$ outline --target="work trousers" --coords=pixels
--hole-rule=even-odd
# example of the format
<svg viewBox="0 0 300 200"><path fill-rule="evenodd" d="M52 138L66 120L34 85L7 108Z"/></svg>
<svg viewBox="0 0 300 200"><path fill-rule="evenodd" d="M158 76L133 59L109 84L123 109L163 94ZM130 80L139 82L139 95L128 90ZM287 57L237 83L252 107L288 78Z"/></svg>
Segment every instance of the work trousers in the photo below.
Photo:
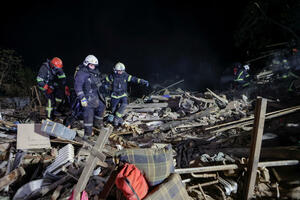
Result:
<svg viewBox="0 0 300 200"><path fill-rule="evenodd" d="M111 108L112 114L116 116L117 117L121 118L123 115L126 108L128 104L128 100L126 95L125 97L117 98L113 98L112 96L111 101ZM120 104L118 107L119 102Z"/></svg>
<svg viewBox="0 0 300 200"><path fill-rule="evenodd" d="M89 105L89 103L88 102L88 106L83 108L84 127L85 136L91 136L92 132L92 128L95 122L96 123L102 123L103 119L103 114L105 110L105 106L103 102L101 101L99 101L99 105L96 108Z"/></svg>
<svg viewBox="0 0 300 200"><path fill-rule="evenodd" d="M43 92L47 100L46 107L46 112L47 118L53 120L53 112L58 108L62 101L64 97L64 90L58 87L57 86L51 94L47 94L46 91Z"/></svg>

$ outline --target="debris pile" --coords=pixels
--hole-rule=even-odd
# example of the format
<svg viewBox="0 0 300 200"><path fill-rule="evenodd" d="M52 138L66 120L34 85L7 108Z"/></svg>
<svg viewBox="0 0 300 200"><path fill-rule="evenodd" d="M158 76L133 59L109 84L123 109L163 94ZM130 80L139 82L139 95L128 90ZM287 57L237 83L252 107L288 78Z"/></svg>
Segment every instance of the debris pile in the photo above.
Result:
<svg viewBox="0 0 300 200"><path fill-rule="evenodd" d="M144 199L174 198L179 199L241 199L244 195L247 188L246 181L251 172L249 154L251 148L251 133L256 130L257 117L254 112L255 104L258 100L245 95L236 95L233 90L222 93L214 92L209 89L203 93L193 93L179 89L173 90L169 87L141 99L137 99L128 105L123 126L113 127L107 123L101 130L94 128L95 135L89 140L83 140L82 135L82 126L75 126L68 128L63 125L64 116L57 117L56 121L40 120L43 114L40 110L41 104L32 107L32 102L38 98L34 98L31 102L31 111L25 108L11 109L7 108L1 109L0 132L1 142L0 147L1 199L81 199L120 199L124 199L125 193L115 187L115 181L125 163L134 164L145 178L149 186L149 190ZM299 165L299 136L291 133L299 133L300 124L299 115L300 106L296 104L284 106L279 101L268 99L268 108L265 116L265 132L262 138L263 144L260 158L257 162L257 176L254 192L255 198L277 198L288 197L294 199L299 198L299 180L289 180L284 177L289 175L288 171L294 171L294 166ZM282 130L290 131L289 145L284 147L278 138L284 137L287 133Z"/></svg>

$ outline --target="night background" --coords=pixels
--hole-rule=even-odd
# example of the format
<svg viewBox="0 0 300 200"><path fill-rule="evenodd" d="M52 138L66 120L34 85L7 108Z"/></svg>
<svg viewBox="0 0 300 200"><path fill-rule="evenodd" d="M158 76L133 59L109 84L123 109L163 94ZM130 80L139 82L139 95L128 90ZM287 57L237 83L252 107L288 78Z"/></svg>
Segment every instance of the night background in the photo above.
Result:
<svg viewBox="0 0 300 200"><path fill-rule="evenodd" d="M41 64L47 59L56 56L62 59L64 63L64 70L68 77L72 78L76 66L80 64L88 54L93 54L100 60L100 71L104 73L110 73L114 64L119 61L125 64L128 73L150 80L150 83L161 83L167 80L177 81L184 78L186 87L192 90L201 90L207 87L214 88L219 87L219 80L223 71L236 61L242 62L255 57L264 46L275 43L296 41L300 30L300 4L298 0L240 1L155 1L99 1L95 0L79 1L39 1L9 1L9 4L1 5L1 20L0 47L6 49L13 49L23 58L25 67L31 68L36 75Z"/></svg>

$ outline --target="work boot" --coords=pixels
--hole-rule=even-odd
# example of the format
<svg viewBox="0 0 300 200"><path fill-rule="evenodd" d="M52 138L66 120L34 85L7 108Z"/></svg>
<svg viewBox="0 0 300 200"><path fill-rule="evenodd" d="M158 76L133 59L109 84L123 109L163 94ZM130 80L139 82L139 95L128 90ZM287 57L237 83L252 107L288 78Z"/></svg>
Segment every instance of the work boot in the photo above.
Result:
<svg viewBox="0 0 300 200"><path fill-rule="evenodd" d="M56 110L54 110L53 113L54 116L62 116L62 114Z"/></svg>
<svg viewBox="0 0 300 200"><path fill-rule="evenodd" d="M109 113L107 120L108 118L108 122L112 123L114 120L114 115L110 114Z"/></svg>
<svg viewBox="0 0 300 200"><path fill-rule="evenodd" d="M98 119L94 119L94 127L98 129L101 129L103 126L103 118L102 120Z"/></svg>
<svg viewBox="0 0 300 200"><path fill-rule="evenodd" d="M114 121L114 126L118 126L123 124L123 119L119 117L115 116Z"/></svg>

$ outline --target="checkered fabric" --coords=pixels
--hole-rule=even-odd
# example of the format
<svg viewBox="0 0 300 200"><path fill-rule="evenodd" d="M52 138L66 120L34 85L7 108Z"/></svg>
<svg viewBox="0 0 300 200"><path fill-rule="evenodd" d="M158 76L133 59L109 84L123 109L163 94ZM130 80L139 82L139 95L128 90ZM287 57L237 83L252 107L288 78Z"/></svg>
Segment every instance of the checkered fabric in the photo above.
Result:
<svg viewBox="0 0 300 200"><path fill-rule="evenodd" d="M120 151L116 152L116 156L119 160L123 162L127 162L135 165L144 175L150 186L154 186L159 184L165 180L170 174L174 172L174 167L172 155L172 147L169 143L169 145L163 148L159 149L124 149Z"/></svg>
<svg viewBox="0 0 300 200"><path fill-rule="evenodd" d="M143 200L187 200L191 199L188 194L182 182L180 175L176 174L171 174L164 182L154 188Z"/></svg>

